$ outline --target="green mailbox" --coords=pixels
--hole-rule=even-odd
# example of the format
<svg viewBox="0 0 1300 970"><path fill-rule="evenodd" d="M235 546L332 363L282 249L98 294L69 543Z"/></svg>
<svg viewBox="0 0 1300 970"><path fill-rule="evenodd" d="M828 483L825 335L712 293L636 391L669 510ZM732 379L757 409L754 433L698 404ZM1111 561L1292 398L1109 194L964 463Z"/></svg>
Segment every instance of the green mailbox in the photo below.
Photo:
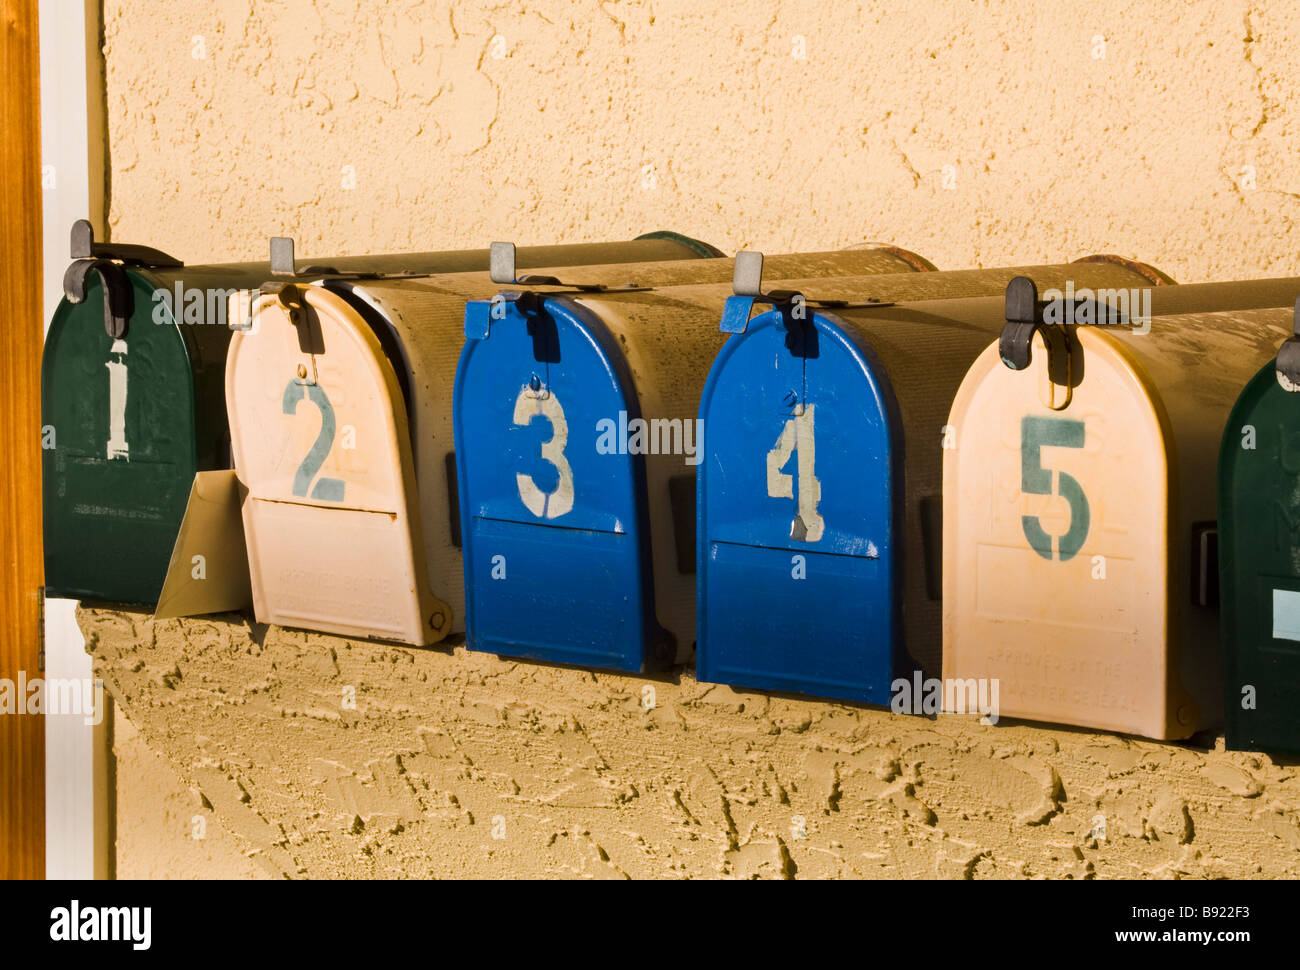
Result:
<svg viewBox="0 0 1300 970"><path fill-rule="evenodd" d="M1226 744L1229 749L1300 752L1300 336L1300 332L1283 342L1276 357L1252 378L1238 399L1226 425L1219 460L1219 572L1224 673ZM1300 304L1297 298L1294 320L1300 320Z"/></svg>
<svg viewBox="0 0 1300 970"><path fill-rule="evenodd" d="M157 602L197 471L232 467L223 380L231 334L226 317L231 293L258 288L274 276L269 262L189 266L150 247L96 242L90 224L82 219L72 227L71 263L64 278L65 296L55 311L47 335L42 364L42 431L45 575L47 595L152 606ZM520 264L530 266L648 261L722 256L714 247L664 231L627 242L520 248ZM411 254L349 257L299 271L301 275L402 276L487 270L487 249Z"/></svg>
<svg viewBox="0 0 1300 970"><path fill-rule="evenodd" d="M47 336L42 363L42 433L45 572L48 595L152 605L157 600L196 471L229 465L223 398L223 370L229 332L224 323L224 293L260 285L268 275L264 264L189 266L147 247L96 243L90 224L80 220L72 229L72 262L65 276L65 295L54 313Z"/></svg>

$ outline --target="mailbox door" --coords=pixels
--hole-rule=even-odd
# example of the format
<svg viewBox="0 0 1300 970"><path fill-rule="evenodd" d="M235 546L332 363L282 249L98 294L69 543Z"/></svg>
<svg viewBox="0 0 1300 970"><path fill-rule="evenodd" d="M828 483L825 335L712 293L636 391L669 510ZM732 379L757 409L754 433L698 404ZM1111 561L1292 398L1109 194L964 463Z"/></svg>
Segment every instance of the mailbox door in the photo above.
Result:
<svg viewBox="0 0 1300 970"><path fill-rule="evenodd" d="M236 474L247 490L243 512L256 614L260 621L349 635L427 645L442 638L450 628L448 610L430 594L422 555L416 555L420 532L407 419L395 373L374 334L343 298L320 287L299 287L303 302L296 326L277 297L259 297L252 331L234 334L227 363L226 388Z"/></svg>
<svg viewBox="0 0 1300 970"><path fill-rule="evenodd" d="M1219 493L1219 523L1222 639L1225 668L1224 701L1228 748L1300 751L1300 719L1297 715L1297 700L1300 696L1300 394L1285 391L1279 384L1272 360L1248 383L1227 423L1221 451Z"/></svg>
<svg viewBox="0 0 1300 970"><path fill-rule="evenodd" d="M730 339L715 362L700 406L709 445L699 478L698 673L700 680L886 704L901 648L896 566L897 502L901 461L894 394L872 352L831 314L814 314L812 323L787 319L774 310L752 320L745 334Z"/></svg>
<svg viewBox="0 0 1300 970"><path fill-rule="evenodd" d="M454 426L462 524L468 647L473 650L595 667L639 671L661 665L671 654L666 636L654 619L644 459L619 446L618 428L641 416L631 374L613 336L592 311L563 298L550 298L540 314L524 314L516 304L505 304L504 317L492 321L487 338L467 340L458 365L454 394ZM600 431L610 420L614 432L602 440Z"/></svg>
<svg viewBox="0 0 1300 970"><path fill-rule="evenodd" d="M1119 342L1093 328L1078 328L1076 335L1083 349L1083 377L1064 410L1049 409L1045 348L1036 335L1030 369L1016 373L1002 363L995 343L978 358L960 387L949 418L955 445L944 453L944 677L997 681L1001 715L1169 738L1187 735L1192 717L1171 703L1173 671L1169 667L1169 422L1156 392Z"/></svg>
<svg viewBox="0 0 1300 970"><path fill-rule="evenodd" d="M56 596L141 604L157 602L197 466L195 440L195 392L192 349L187 334L168 314L161 325L153 321L155 287L130 270L135 309L125 339L113 340L103 329L103 287L92 273L82 304L60 303L49 328L42 364L44 538L47 593Z"/></svg>

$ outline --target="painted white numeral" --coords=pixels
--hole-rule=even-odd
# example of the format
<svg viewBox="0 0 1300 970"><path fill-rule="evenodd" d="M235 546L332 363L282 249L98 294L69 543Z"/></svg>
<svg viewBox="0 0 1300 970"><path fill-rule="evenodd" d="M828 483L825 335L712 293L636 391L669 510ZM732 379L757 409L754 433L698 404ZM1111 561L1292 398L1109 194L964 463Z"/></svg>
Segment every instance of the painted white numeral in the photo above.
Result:
<svg viewBox="0 0 1300 970"><path fill-rule="evenodd" d="M797 468L798 484L797 514L791 525L790 535L792 539L809 542L819 542L824 532L824 521L817 511L821 496L820 484L815 474L814 405L808 405L802 412L787 421L774 447L767 455L767 490L770 498L795 498L794 474L785 474L782 469L796 452L798 456Z"/></svg>
<svg viewBox="0 0 1300 970"><path fill-rule="evenodd" d="M105 365L109 372L109 403L110 407L109 430L109 438L107 444L107 458L111 460L117 458L129 459L129 447L125 433L125 417L127 393L127 343L122 340L115 340L110 349L111 358Z"/></svg>
<svg viewBox="0 0 1300 970"><path fill-rule="evenodd" d="M528 385L524 385L516 399L513 420L516 425L527 426L535 416L545 417L552 426L552 437L541 446L541 457L556 467L559 479L556 491L548 493L542 491L531 476L521 473L515 474L521 500L531 513L541 518L557 518L572 510L575 496L572 469L564 455L568 430L563 409L554 394L544 391L535 391Z"/></svg>

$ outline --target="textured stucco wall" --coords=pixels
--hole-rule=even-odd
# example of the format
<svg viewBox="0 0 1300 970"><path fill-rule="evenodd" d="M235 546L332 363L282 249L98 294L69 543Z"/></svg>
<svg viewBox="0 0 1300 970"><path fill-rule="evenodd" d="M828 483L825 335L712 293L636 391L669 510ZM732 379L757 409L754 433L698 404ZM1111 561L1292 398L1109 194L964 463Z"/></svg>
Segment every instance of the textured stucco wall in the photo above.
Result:
<svg viewBox="0 0 1300 970"><path fill-rule="evenodd" d="M1300 77L1300 5L1284 2L1035 3L617 2L456 3L271 0L104 0L111 238L155 245L190 261L264 257L267 235L292 234L304 255L622 238L654 228L678 228L727 249L820 250L877 238L915 249L944 268L1057 261L1103 250L1151 261L1181 281L1299 273L1300 166L1291 107ZM269 874L606 874L1279 875L1300 873L1300 784L1292 767L1258 757L1016 725L989 729L947 717L931 723L823 703L742 694L680 681L645 681L433 652L401 650L220 622L176 626L92 614L97 654L139 736L119 743L119 873L240 873L247 853ZM196 804L229 839L198 845L189 836ZM343 685L361 690L357 713L339 710ZM1108 819L1106 841L1087 838L1096 815ZM658 707L641 709L645 684L656 686ZM808 838L793 838L794 817L804 817ZM508 836L491 838L497 815Z"/></svg>
<svg viewBox="0 0 1300 970"><path fill-rule="evenodd" d="M198 5L156 0L106 0L104 6L112 234L119 241L148 241L189 260L263 257L269 234L292 233L306 254L480 245L498 237L538 243L616 238L662 226L693 233L725 249L819 250L867 239L888 239L917 250L944 268L1049 262L1102 250L1151 260L1181 281L1297 272L1300 157L1293 149L1300 73L1300 5L1287 2L1040 3L908 2L864 3L787 0L496 3L216 0Z"/></svg>
<svg viewBox="0 0 1300 970"><path fill-rule="evenodd" d="M958 715L929 720L870 709L700 685L687 670L662 678L640 678L508 661L459 649L415 650L279 629L224 615L201 621L151 621L146 614L82 611L79 619L106 687L144 741L176 775L163 819L152 813L163 858L122 864L124 870L184 876L233 872L242 852L267 875L295 877L783 877L1120 878L1300 877L1300 773L1263 756L1008 723L992 728ZM225 841L184 847L196 813ZM119 811L119 831L137 821Z"/></svg>

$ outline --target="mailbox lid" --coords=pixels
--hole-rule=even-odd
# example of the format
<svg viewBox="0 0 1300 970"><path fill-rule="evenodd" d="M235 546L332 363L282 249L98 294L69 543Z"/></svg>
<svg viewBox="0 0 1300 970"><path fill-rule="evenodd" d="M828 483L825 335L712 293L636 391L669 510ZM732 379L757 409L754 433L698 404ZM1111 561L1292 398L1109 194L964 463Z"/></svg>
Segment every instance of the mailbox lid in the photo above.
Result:
<svg viewBox="0 0 1300 970"><path fill-rule="evenodd" d="M700 680L884 704L898 668L900 601L896 594L898 509L893 496L901 486L901 446L896 398L885 368L849 325L827 313L816 313L805 323L773 310L752 320L745 334L729 340L714 363L699 410L706 430L707 456L699 471L697 509L699 521L697 674Z"/></svg>
<svg viewBox="0 0 1300 970"><path fill-rule="evenodd" d="M441 640L451 625L446 605L431 595L423 555L417 552L421 534L405 408L393 368L368 325L343 298L315 285L295 288L293 316L277 296L260 296L255 303L253 329L233 335L226 379L235 470L246 492L243 514L255 608L259 621L420 645Z"/></svg>
<svg viewBox="0 0 1300 970"><path fill-rule="evenodd" d="M51 323L43 352L42 373L44 542L47 593L54 596L144 604L156 602L199 459L194 435L196 346L174 322L157 325L151 318L154 287L138 273L128 271L136 308L125 340L113 340L104 330L102 289L97 279L88 280L86 299L78 305L61 300Z"/></svg>
<svg viewBox="0 0 1300 970"><path fill-rule="evenodd" d="M1172 698L1166 641L1169 618L1169 524L1171 428L1158 395L1124 354L1091 351L1098 343L1091 331L1082 331L1087 373L1066 412L1051 411L1039 398L1046 352L1037 342L1029 372L1011 372L1001 361L995 343L975 362L956 396L949 422L956 447L944 453L944 678L997 683L1001 715L1162 737L1183 736L1191 731L1190 715L1180 727L1176 709L1185 701Z"/></svg>
<svg viewBox="0 0 1300 970"><path fill-rule="evenodd" d="M466 583L467 645L470 649L561 663L639 671L671 660L666 637L654 619L644 464L639 455L596 452L594 427L609 416L640 417L640 407L630 372L610 332L595 314L564 297L545 300L545 315L531 319L510 303L503 318L494 320L488 338L466 341L456 374L454 417Z"/></svg>
<svg viewBox="0 0 1300 970"><path fill-rule="evenodd" d="M1296 715L1300 686L1300 631L1295 623L1300 592L1300 484L1300 395L1284 390L1278 382L1275 360L1267 362L1245 387L1224 428L1219 469L1219 555L1224 684L1223 689L1227 747L1234 750L1300 751L1300 721Z"/></svg>
<svg viewBox="0 0 1300 970"><path fill-rule="evenodd" d="M1078 327L1083 376L1064 409L1054 411L1043 403L1046 352L1038 336L1030 368L1021 374L1004 367L994 344L976 361L958 393L950 417L956 448L944 453L944 675L951 678L998 678L1002 714L1165 738L1185 737L1217 718L1217 691L1205 674L1216 669L1213 610L1191 603L1193 525L1214 520L1211 437L1217 440L1232 401L1231 385L1267 351L1269 321L1278 311L1252 311L1156 316L1145 335L1120 327Z"/></svg>

